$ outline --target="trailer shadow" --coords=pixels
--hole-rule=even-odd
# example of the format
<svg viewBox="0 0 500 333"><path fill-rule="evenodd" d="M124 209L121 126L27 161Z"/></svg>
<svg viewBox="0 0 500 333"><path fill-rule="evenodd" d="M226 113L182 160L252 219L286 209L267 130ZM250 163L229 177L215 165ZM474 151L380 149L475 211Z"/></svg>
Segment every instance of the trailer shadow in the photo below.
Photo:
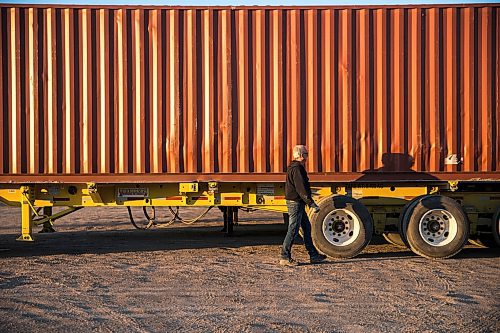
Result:
<svg viewBox="0 0 500 333"><path fill-rule="evenodd" d="M11 257L19 257L42 256L64 254L100 254L126 252L157 251L231 247L235 248L249 246L274 245L278 246L282 241L285 231L284 226L280 224L257 224L255 225L244 225L236 227L233 236L227 237L221 230L221 226L209 226L177 227L161 229L143 230L90 231L70 232L60 232L49 234L35 234L35 242L31 243L18 242L14 239L19 235L11 234L0 234L0 258Z"/></svg>
<svg viewBox="0 0 500 333"><path fill-rule="evenodd" d="M32 243L17 242L15 234L0 234L0 258L29 257L36 257L67 254L72 255L141 252L169 251L191 249L240 248L244 247L271 246L277 253L285 234L285 227L281 224L245 224L236 227L233 236L228 237L220 231L220 226L200 226L146 230L87 231L73 232L62 232L50 234L36 234L36 241ZM345 261L351 262L355 261L406 260L416 258L420 258L409 250L401 249L383 242L376 236L370 246L360 255L352 259L328 261L334 263ZM500 250L467 247L454 259L488 258L500 256ZM296 244L298 248L303 248L303 244Z"/></svg>

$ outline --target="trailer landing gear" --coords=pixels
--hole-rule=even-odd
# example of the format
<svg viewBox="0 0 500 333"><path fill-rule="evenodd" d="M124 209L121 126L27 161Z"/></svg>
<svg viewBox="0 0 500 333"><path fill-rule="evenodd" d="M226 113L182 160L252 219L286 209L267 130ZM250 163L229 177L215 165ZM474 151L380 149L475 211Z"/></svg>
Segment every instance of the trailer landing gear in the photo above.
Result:
<svg viewBox="0 0 500 333"><path fill-rule="evenodd" d="M22 219L21 235L17 239L18 241L33 242L32 231L34 224L33 220L32 211L33 207L31 203L34 197L33 189L27 186L23 186L21 189L22 196L21 205L21 221Z"/></svg>
<svg viewBox="0 0 500 333"><path fill-rule="evenodd" d="M222 232L226 232L225 233L226 236L230 236L233 234L234 220L237 211L236 207L227 206L229 207L222 207L221 210L223 211L224 225Z"/></svg>

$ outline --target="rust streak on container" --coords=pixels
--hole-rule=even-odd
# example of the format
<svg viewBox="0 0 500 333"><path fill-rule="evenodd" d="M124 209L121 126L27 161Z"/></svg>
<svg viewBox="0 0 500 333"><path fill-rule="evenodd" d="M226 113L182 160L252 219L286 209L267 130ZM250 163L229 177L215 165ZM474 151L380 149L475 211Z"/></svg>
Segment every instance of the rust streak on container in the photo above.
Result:
<svg viewBox="0 0 500 333"><path fill-rule="evenodd" d="M9 133L8 142L6 142L7 153L10 158L8 161L8 170L14 173L17 168L17 155L13 147L15 147L15 140L13 140L13 131L15 127L13 123L17 114L16 111L16 96L15 91L17 91L16 82L16 76L15 72L16 66L15 62L16 48L16 40L15 36L16 32L16 12L15 8L9 8L7 11L7 25L10 29L7 30L7 60L6 58L7 66L7 99L8 103L7 108L9 111L7 115L7 126Z"/></svg>
<svg viewBox="0 0 500 333"><path fill-rule="evenodd" d="M202 13L202 49L203 57L202 61L203 99L203 121L202 150L202 170L209 172L213 172L215 159L214 152L214 91L213 87L214 83L213 64L212 58L213 54L213 44L212 37L214 32L213 25L213 12L210 10L204 10Z"/></svg>
<svg viewBox="0 0 500 333"><path fill-rule="evenodd" d="M28 163L29 161L28 173L38 173L38 168L35 168L35 162L38 167L37 158L38 149L35 145L35 137L39 130L37 124L38 101L37 90L38 86L35 74L37 62L34 53L38 48L35 44L34 34L36 33L35 24L36 18L36 10L31 7L28 11L28 17L26 30L28 34L28 46L27 51L28 55L26 61L26 68L28 68L26 81L29 82L29 92L27 95L27 105L29 105L28 111L29 115L29 122L27 134L29 143L28 152Z"/></svg>
<svg viewBox="0 0 500 333"><path fill-rule="evenodd" d="M167 86L168 92L168 120L167 124L168 134L168 138L166 147L168 162L167 172L180 172L180 134L179 127L181 126L180 122L180 111L181 105L179 88L179 84L174 84L174 82L179 82L180 65L179 54L179 11L170 9L167 13L168 19L167 27L168 27L167 37L168 61L168 76Z"/></svg>
<svg viewBox="0 0 500 333"><path fill-rule="evenodd" d="M352 126L357 126L353 121L353 110L352 89L351 85L354 81L352 75L352 68L356 65L352 63L352 45L353 41L349 38L352 31L352 17L353 13L351 9L341 10L340 17L340 37L339 74L341 84L339 88L340 94L340 107L341 111L340 116L341 120L339 121L341 125L339 136L341 150L340 155L342 171L353 171L353 142L356 138L352 138Z"/></svg>
<svg viewBox="0 0 500 333"><path fill-rule="evenodd" d="M254 149L256 172L266 172L266 144L266 94L265 90L266 86L265 79L266 81L265 72L266 74L265 53L266 48L265 41L265 16L263 10L258 10L254 12L254 26L253 37L254 35L253 45L255 45L254 52L255 65L254 72L254 91L255 101L253 113L255 114L255 126Z"/></svg>
<svg viewBox="0 0 500 333"><path fill-rule="evenodd" d="M427 36L427 45L428 49L426 63L429 64L426 75L429 79L429 83L427 87L426 95L428 102L426 109L426 118L429 124L428 135L425 136L429 138L429 147L430 151L428 152L429 158L428 171L439 171L440 163L440 151L441 146L439 128L440 130L440 123L439 114L440 110L439 105L440 96L441 92L439 88L439 80L441 79L439 73L439 40L440 36L439 23L440 10L436 9L430 9L428 13L428 19L426 23L428 33Z"/></svg>
<svg viewBox="0 0 500 333"><path fill-rule="evenodd" d="M309 148L308 170L311 172L317 172L320 164L319 155L320 141L318 137L318 127L320 119L318 119L318 113L317 92L319 87L317 85L317 72L318 64L317 57L318 53L317 36L318 31L317 26L317 10L307 10L305 13L305 32L306 56L305 60L306 72L306 121L307 125L306 130L306 144Z"/></svg>
<svg viewBox="0 0 500 333"><path fill-rule="evenodd" d="M32 25L32 14L29 9L24 12L25 16L24 21L24 25L20 25L20 36L24 38L24 44L21 42L21 47L26 50L24 54L24 63L21 58L20 65L24 67L24 77L18 77L25 86L26 92L24 96L21 96L21 102L24 103L23 113L25 114L25 121L24 125L26 130L21 135L21 140L25 140L26 144L26 149L21 155L22 162L21 165L21 172L29 172L33 161L32 156L33 146L31 142L30 132L33 133L34 129L32 118L33 110L31 106L31 103L32 83L30 79L30 75L32 71L33 60L30 54L30 35L32 35L32 28L29 26ZM26 165L26 161L28 163L26 171L24 171L23 165Z"/></svg>
<svg viewBox="0 0 500 333"><path fill-rule="evenodd" d="M269 15L269 28L270 50L268 54L270 58L269 63L269 103L270 143L270 164L271 172L277 172L281 171L283 158L278 147L283 134L281 124L283 124L282 117L280 121L280 115L282 112L282 92L280 79L282 66L281 57L282 59L281 38L281 12L272 10Z"/></svg>
<svg viewBox="0 0 500 333"><path fill-rule="evenodd" d="M75 93L76 95L75 87L78 83L73 79L71 79L75 77L75 63L79 57L79 54L75 54L76 48L75 50L76 45L75 44L77 31L75 31L75 27L74 23L77 18L78 11L72 9L69 14L70 14L68 19L69 23L69 46L70 50L69 54L70 60L70 75L68 79L70 82L70 91L69 96L71 112L70 113L70 124L69 128L70 134L70 169L73 174L77 171L76 165L77 161L76 150L77 140L76 135L77 131L76 126L80 126L75 120L77 106Z"/></svg>
<svg viewBox="0 0 500 333"><path fill-rule="evenodd" d="M157 10L153 10L148 12L149 18L148 16L149 48L149 69L147 77L150 82L150 97L149 95L150 111L151 115L149 121L149 126L150 130L147 134L150 143L149 150L151 155L146 158L149 158L151 167L150 171L154 173L159 173L159 152L158 145L161 144L161 138L160 134L162 129L157 126L162 124L159 121L159 110L158 105L159 99L158 82L159 84L158 75L159 66L158 61L158 19Z"/></svg>
<svg viewBox="0 0 500 333"><path fill-rule="evenodd" d="M444 57L446 60L444 65L445 79L444 83L445 89L445 117L444 122L446 137L446 148L445 156L455 155L459 157L459 148L457 142L458 130L456 96L457 69L456 71L457 62L456 53L457 55L456 40L457 36L456 35L454 29L457 26L455 9L451 8L444 11L445 43ZM445 171L457 171L457 164L447 164L445 167Z"/></svg>
<svg viewBox="0 0 500 333"><path fill-rule="evenodd" d="M186 109L185 110L187 123L184 143L186 167L185 172L197 172L198 156L198 150L202 147L198 147L198 142L197 138L199 134L198 129L200 119L197 118L197 90L196 86L197 80L196 63L197 59L196 54L196 11L192 10L188 10L186 13L185 21L185 30L186 34L185 38L185 50L186 54L185 69L186 84L185 95L187 98L185 105Z"/></svg>
<svg viewBox="0 0 500 333"><path fill-rule="evenodd" d="M151 34L152 44L152 66L150 70L153 77L152 98L153 116L150 120L151 127L154 131L150 137L150 141L152 145L153 160L152 162L153 166L151 172L158 173L162 172L165 161L163 159L162 149L165 135L162 128L164 111L163 111L164 107L162 103L163 99L163 85L162 74L163 72L162 59L164 59L163 52L163 48L161 36L161 29L162 23L161 11L155 10L151 11L152 19L152 29Z"/></svg>
<svg viewBox="0 0 500 333"><path fill-rule="evenodd" d="M156 18L156 49L154 53L156 60L156 67L153 71L157 77L155 91L156 95L156 99L157 116L155 124L151 118L152 126L157 128L158 137L150 137L150 142L156 142L156 148L155 155L157 158L154 172L159 173L166 171L166 154L163 148L165 146L167 132L166 125L166 93L164 77L165 75L166 54L165 35L163 29L165 26L165 16L162 11L153 11Z"/></svg>
<svg viewBox="0 0 500 333"><path fill-rule="evenodd" d="M287 141L289 144L289 148L299 144L306 144L301 141L302 132L301 115L301 80L303 80L300 75L300 67L304 65L300 60L300 10L291 10L288 12L287 19L288 27L287 36L289 40L287 40L287 76L288 78L287 83L289 87L287 94L287 100L289 103L287 106L287 112L289 109L289 114L287 118L290 124L287 129ZM288 149L289 154L287 160L291 160L291 149Z"/></svg>
<svg viewBox="0 0 500 333"><path fill-rule="evenodd" d="M374 82L376 83L375 91L375 140L378 144L375 146L374 167L376 169L383 166L382 159L383 154L386 152L388 142L387 137L387 118L388 114L387 103L387 78L386 69L388 65L386 56L387 42L385 37L387 32L387 13L385 9L376 10L375 19L376 40L375 43L375 78Z"/></svg>
<svg viewBox="0 0 500 333"><path fill-rule="evenodd" d="M272 93L270 91L270 118L272 134L270 135L271 167L272 172L282 172L284 167L283 161L284 157L283 150L279 147L283 147L283 72L283 39L282 35L283 15L283 11L273 10L270 15L271 43L271 58L270 65L271 81L270 85Z"/></svg>
<svg viewBox="0 0 500 333"><path fill-rule="evenodd" d="M3 39L4 31L6 32L7 23L4 19L4 15L5 9L1 7L0 12L0 36L3 36L0 39L0 102L3 106L0 108L0 126L3 130L0 136L2 141L0 145L0 173L4 173L6 168L8 171L8 163L4 166L5 152L6 149L8 152L8 147L5 146L9 143L4 141L5 133L9 128L9 124L4 123L4 117L8 115L8 111L4 102L4 87L8 87L9 83L5 81L8 76L3 70L3 63L8 60L3 57L4 50L7 50L9 46L4 44L8 41Z"/></svg>
<svg viewBox="0 0 500 333"><path fill-rule="evenodd" d="M123 131L122 135L123 152L122 169L124 173L129 172L133 172L133 147L132 135L133 127L131 122L133 111L133 100L131 96L133 84L131 80L132 76L132 63L131 59L133 50L129 50L133 46L131 38L127 37L132 35L131 11L123 11L121 24L122 30L122 44L123 60L121 82L118 86L121 86L123 106L122 114L123 120Z"/></svg>
<svg viewBox="0 0 500 333"><path fill-rule="evenodd" d="M142 39L143 10L137 9L132 12L132 43L133 47L132 52L132 83L133 101L134 105L133 110L133 119L134 123L132 136L134 145L133 155L132 158L134 167L133 168L134 172L140 173L144 172L144 165L141 152L144 150L143 132L144 118L143 79L144 63L142 60L143 52L143 43Z"/></svg>
<svg viewBox="0 0 500 333"><path fill-rule="evenodd" d="M159 28L161 24L161 17L158 17L159 10L144 10L144 31L146 34L143 39L145 43L143 61L149 66L144 65L144 87L145 91L144 96L144 141L142 150L145 150L145 171L152 173L159 173L161 169L161 150L158 148L162 146L163 137L162 133L161 102L161 65L160 60L161 58L159 34L160 34ZM146 84L150 88L146 92Z"/></svg>
<svg viewBox="0 0 500 333"><path fill-rule="evenodd" d="M109 111L110 91L111 89L109 77L111 65L109 61L109 54L110 48L106 45L109 45L109 37L111 33L109 29L110 11L104 11L100 13L101 21L99 44L100 58L101 94L101 116L103 120L101 124L101 130L104 135L104 144L106 153L102 159L102 163L104 166L104 171L109 173L111 169L111 164L113 160L113 152L111 149L111 139L114 129L110 127L112 116L113 118L113 113Z"/></svg>
<svg viewBox="0 0 500 333"><path fill-rule="evenodd" d="M129 13L130 21L128 25L130 38L130 46L126 51L130 50L130 54L128 56L130 63L127 67L129 80L128 94L132 96L129 100L131 104L128 111L128 122L132 122L127 126L130 130L129 136L129 146L132 146L129 150L129 172L139 172L137 165L139 165L137 147L140 146L140 137L137 139L137 125L140 131L140 113L138 117L137 114L139 112L141 103L140 98L140 91L141 87L140 82L140 75L138 79L137 73L141 70L137 63L137 54L141 47L140 41L138 38L139 31L138 30L139 10L133 10Z"/></svg>
<svg viewBox="0 0 500 333"><path fill-rule="evenodd" d="M32 133L34 140L34 148L35 162L33 167L34 169L34 173L37 174L44 172L43 163L45 157L45 153L43 150L44 143L39 141L44 132L45 126L43 122L43 105L41 101L43 97L43 92L40 94L44 84L42 80L43 79L38 77L40 72L44 73L43 63L41 63L39 50L44 41L39 39L39 36L43 34L43 9L37 9L34 11L33 24L34 28L33 35L34 40L33 42L34 62L33 75L34 95L33 93L35 114L34 118L35 128L35 132ZM40 25L41 20L42 24Z"/></svg>
<svg viewBox="0 0 500 333"><path fill-rule="evenodd" d="M238 34L237 39L237 57L238 67L237 71L238 77L237 79L238 95L238 162L237 171L242 172L249 172L249 152L248 148L249 142L249 113L248 104L249 100L248 91L248 77L249 73L248 64L248 12L244 10L238 10L236 13L236 29Z"/></svg>
<svg viewBox="0 0 500 333"><path fill-rule="evenodd" d="M405 128L404 123L404 82L404 37L405 31L403 14L404 14L402 9L397 9L392 12L391 17L391 28L392 38L391 43L392 53L390 57L392 77L390 78L392 91L391 98L393 102L391 104L391 142L390 153L404 153L404 132ZM395 165L399 170L402 166Z"/></svg>
<svg viewBox="0 0 500 333"><path fill-rule="evenodd" d="M62 130L62 147L59 148L63 151L62 168L64 173L73 173L70 167L71 161L71 152L72 148L70 143L71 130L70 132L71 108L71 97L70 93L71 89L71 68L70 47L69 43L70 39L70 34L69 30L70 24L69 19L70 9L66 8L61 11L61 25L62 29L61 33L62 35L61 46L63 51L62 58L62 73L58 73L61 79L63 88L62 95L62 112L61 116Z"/></svg>
<svg viewBox="0 0 500 333"><path fill-rule="evenodd" d="M226 62L222 58L227 55L226 49L224 50L222 32L222 25L227 23L224 15L224 11L213 11L214 20L213 35L214 43L213 48L214 56L213 54L214 78L214 114L214 135L216 136L214 139L214 162L217 165L213 169L221 172L225 168L224 161L224 153L223 148L224 144L223 139L225 135L224 112L223 110L225 106L221 96L226 92L223 92L223 79L223 71L226 71L227 76L227 68L222 65L226 66Z"/></svg>
<svg viewBox="0 0 500 333"><path fill-rule="evenodd" d="M19 15L19 10L15 8L9 9L8 18L8 25L10 28L10 32L8 35L8 42L10 46L9 63L10 66L9 77L10 86L8 91L9 97L10 123L11 134L10 139L11 162L10 169L13 173L17 173L21 171L19 166L21 162L20 131L21 102L16 92L20 90L20 74L20 41L19 36L20 32Z"/></svg>
<svg viewBox="0 0 500 333"><path fill-rule="evenodd" d="M74 71L72 59L74 59L74 37L72 33L72 22L71 17L73 10L68 9L64 9L61 14L62 16L62 23L63 29L62 33L63 37L62 45L63 53L63 71L62 75L63 91L63 110L62 118L64 138L62 149L64 153L62 164L63 166L64 173L74 173L74 139L73 135L74 131L72 118L74 114L74 106L73 102L74 98L73 91L73 85L74 83L72 79Z"/></svg>
<svg viewBox="0 0 500 333"><path fill-rule="evenodd" d="M136 37L135 52L136 60L135 58L136 92L135 122L136 128L135 132L137 141L136 148L136 152L135 156L136 160L136 171L141 173L146 172L146 151L148 151L148 158L150 153L149 148L146 144L146 131L146 112L151 111L146 109L146 101L145 82L146 78L145 71L145 58L146 40L144 35L145 25L145 11L141 9L136 11L135 23L136 25L135 31Z"/></svg>
<svg viewBox="0 0 500 333"><path fill-rule="evenodd" d="M115 155L117 158L117 164L115 171L119 173L123 173L126 171L125 164L124 148L125 146L125 138L124 134L125 128L125 103L126 103L124 86L126 85L124 74L124 60L126 56L124 57L125 48L124 41L124 34L126 37L126 26L124 23L125 17L124 19L125 10L117 10L115 13L115 35L116 37L114 45L115 49L115 56L117 60L115 63L115 93L116 99L115 108L116 120L117 122L115 132L116 138L115 145L116 151Z"/></svg>
<svg viewBox="0 0 500 333"><path fill-rule="evenodd" d="M91 105L89 101L91 98L91 83L92 77L89 71L90 56L89 33L89 12L86 8L80 11L80 20L79 24L81 45L82 49L81 54L81 61L79 69L79 77L81 78L80 91L80 102L81 114L80 118L81 128L81 149L82 153L81 164L81 171L84 173L88 173L92 171L92 165L91 161L92 155L92 147L89 143L91 137L91 133L90 129L92 125L92 118L88 118L91 111Z"/></svg>
<svg viewBox="0 0 500 333"><path fill-rule="evenodd" d="M406 125L409 131L409 147L408 152L414 159L414 167L417 171L422 169L422 142L421 131L422 125L421 120L422 104L421 100L422 60L420 56L422 47L422 37L421 32L422 26L421 21L422 13L421 9L411 9L409 12L409 49L408 53L409 59L409 76L408 80L409 84L409 112L410 116Z"/></svg>
<svg viewBox="0 0 500 333"><path fill-rule="evenodd" d="M322 52L321 56L323 60L323 69L321 73L321 93L323 97L321 101L321 108L323 113L322 128L322 139L321 144L323 160L323 167L329 170L333 170L333 159L332 140L334 128L332 123L333 115L333 108L332 95L334 95L334 91L332 91L333 82L332 82L334 75L332 72L332 36L333 29L332 22L332 10L325 10L320 12L321 18L321 34Z"/></svg>
<svg viewBox="0 0 500 333"><path fill-rule="evenodd" d="M370 66L369 21L369 11L361 10L356 13L357 17L356 21L358 22L357 35L358 50L357 55L357 63L359 67L359 71L357 80L358 94L358 103L359 127L359 144L360 148L357 152L358 170L362 171L370 169L370 163L371 155L370 148L372 144L371 141L370 115L371 117L370 94L369 90L371 79L369 70Z"/></svg>
<svg viewBox="0 0 500 333"><path fill-rule="evenodd" d="M158 115L159 122L158 126L161 138L158 147L158 154L159 162L158 172L163 172L167 171L168 156L166 152L168 131L167 123L168 105L168 99L167 97L168 93L166 81L168 76L167 53L168 55L167 42L168 36L166 32L167 31L168 14L163 11L157 11L158 23L158 71L158 97L159 117Z"/></svg>
<svg viewBox="0 0 500 333"><path fill-rule="evenodd" d="M221 50L220 51L220 67L221 78L220 97L219 104L221 112L219 137L221 142L219 156L222 156L221 172L226 173L231 172L233 167L233 153L232 140L234 133L232 133L232 115L235 110L232 109L232 68L231 64L233 52L231 42L232 37L231 11L225 10L220 12L219 37Z"/></svg>
<svg viewBox="0 0 500 333"><path fill-rule="evenodd" d="M479 171L491 170L493 164L491 151L492 145L491 136L491 131L493 126L491 116L491 94L491 84L493 79L491 71L491 30L492 26L491 17L491 10L488 8L481 8L479 11L479 21L478 25L479 30L478 34L479 38L478 56L479 66L478 80L479 84L479 101L478 105L479 109L478 113L479 117L478 122L479 126L478 130L479 156Z"/></svg>
<svg viewBox="0 0 500 333"><path fill-rule="evenodd" d="M105 173L109 172L108 163L109 153L109 142L107 137L108 119L106 102L108 93L106 82L106 72L107 68L106 57L106 46L105 33L107 18L107 13L102 9L96 12L97 29L96 33L97 37L96 50L97 66L96 64L97 76L97 92L96 90L98 105L97 104L98 112L97 119L98 153L97 157L98 163L98 169L100 173Z"/></svg>
<svg viewBox="0 0 500 333"><path fill-rule="evenodd" d="M463 115L464 163L464 169L467 170L475 169L475 142L474 138L475 108L474 109L475 98L474 93L475 89L474 74L475 61L474 52L476 46L474 36L474 24L475 19L474 10L469 8L465 9L464 8L462 25L463 29L462 49L463 59Z"/></svg>

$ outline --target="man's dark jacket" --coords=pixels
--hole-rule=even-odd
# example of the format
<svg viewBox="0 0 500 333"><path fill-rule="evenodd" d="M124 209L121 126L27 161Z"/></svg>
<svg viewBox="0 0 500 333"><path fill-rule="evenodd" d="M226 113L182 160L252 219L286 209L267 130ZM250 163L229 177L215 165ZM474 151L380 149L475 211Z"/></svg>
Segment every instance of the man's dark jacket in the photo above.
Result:
<svg viewBox="0 0 500 333"><path fill-rule="evenodd" d="M298 202L303 201L310 207L314 202L312 198L309 180L307 173L303 165L298 161L293 160L287 169L287 173L285 189L285 196L286 200L290 200Z"/></svg>

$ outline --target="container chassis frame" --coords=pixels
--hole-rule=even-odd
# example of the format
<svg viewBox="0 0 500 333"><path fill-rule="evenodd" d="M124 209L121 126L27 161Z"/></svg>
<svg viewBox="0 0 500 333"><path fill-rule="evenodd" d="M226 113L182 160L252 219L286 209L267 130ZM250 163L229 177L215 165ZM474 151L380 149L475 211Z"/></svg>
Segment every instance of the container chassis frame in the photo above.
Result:
<svg viewBox="0 0 500 333"><path fill-rule="evenodd" d="M53 231L52 226L55 221L80 209L90 207L142 207L151 227L155 224L146 212L146 208L163 207L220 207L224 216L224 230L230 234L239 208L287 213L283 182L237 182L195 181L197 182L139 183L135 182L125 183L50 183L0 184L0 201L8 205L21 207L21 235L16 239L29 242L34 240L33 232L36 226L42 226L44 231ZM456 201L462 208L467 217L470 239L474 244L484 245L480 240L498 233L498 218L500 206L500 181L450 181L416 182L395 182L391 187L383 183L369 182L365 183L317 182L312 183L313 199L318 202L338 197L346 197L355 199L369 211L373 226L371 233L384 236L391 242L390 234L400 234L405 242L405 233L401 234L401 218L405 205L413 199L435 195L449 197ZM67 207L53 214L52 207ZM311 224L315 224L314 216L310 216Z"/></svg>

